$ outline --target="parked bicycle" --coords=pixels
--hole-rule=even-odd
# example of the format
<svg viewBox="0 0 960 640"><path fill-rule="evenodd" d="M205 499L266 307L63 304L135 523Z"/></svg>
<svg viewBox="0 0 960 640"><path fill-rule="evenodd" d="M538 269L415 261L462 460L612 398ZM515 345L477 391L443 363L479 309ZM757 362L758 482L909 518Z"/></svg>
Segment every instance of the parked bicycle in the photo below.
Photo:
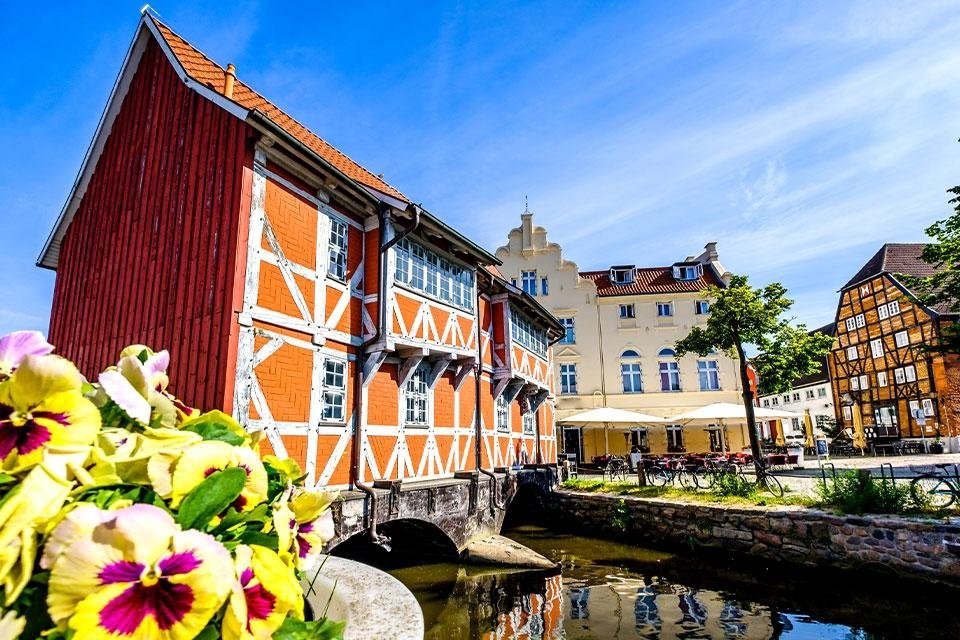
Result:
<svg viewBox="0 0 960 640"><path fill-rule="evenodd" d="M953 505L960 495L960 470L956 464L938 464L931 467L922 467L910 466L911 470L920 473L911 480L910 487L911 495L916 503L921 504L927 503L938 509L946 509ZM952 474L948 471L952 466Z"/></svg>
<svg viewBox="0 0 960 640"><path fill-rule="evenodd" d="M722 461L709 461L694 474L699 488L709 489L713 487L724 478L731 477L744 484L752 484L777 498L782 497L785 491L779 479L770 472L766 464L761 465L754 479L749 479L745 472L744 466L733 462Z"/></svg>
<svg viewBox="0 0 960 640"><path fill-rule="evenodd" d="M740 469L737 464L723 459L706 459L703 465L694 470L694 479L698 488L705 489L711 489L716 483L720 477L726 474L735 474L740 473Z"/></svg>
<svg viewBox="0 0 960 640"><path fill-rule="evenodd" d="M647 469L646 471L648 482L654 486L661 487L678 482L684 488L697 488L696 479L693 470L687 462L683 460L678 461L659 463Z"/></svg>

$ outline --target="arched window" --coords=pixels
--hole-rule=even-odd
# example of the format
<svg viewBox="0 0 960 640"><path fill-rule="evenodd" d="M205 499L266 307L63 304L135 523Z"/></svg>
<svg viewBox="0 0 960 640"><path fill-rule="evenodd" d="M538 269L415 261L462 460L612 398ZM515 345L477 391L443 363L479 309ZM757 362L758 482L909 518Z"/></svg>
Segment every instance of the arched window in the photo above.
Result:
<svg viewBox="0 0 960 640"><path fill-rule="evenodd" d="M643 393L642 376L642 371L638 352L629 348L621 354L621 367L622 388L624 393Z"/></svg>
<svg viewBox="0 0 960 640"><path fill-rule="evenodd" d="M658 354L661 361L659 364L659 370L661 385L661 392L681 391L679 365L676 359L676 352L672 349L668 348L664 348Z"/></svg>

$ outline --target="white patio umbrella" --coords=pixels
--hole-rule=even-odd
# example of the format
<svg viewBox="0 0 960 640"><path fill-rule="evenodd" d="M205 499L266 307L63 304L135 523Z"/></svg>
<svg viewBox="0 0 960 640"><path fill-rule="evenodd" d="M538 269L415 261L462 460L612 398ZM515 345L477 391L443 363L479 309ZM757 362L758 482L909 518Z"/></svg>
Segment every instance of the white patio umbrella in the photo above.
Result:
<svg viewBox="0 0 960 640"><path fill-rule="evenodd" d="M710 404L672 417L670 420L684 424L699 423L711 423L716 422L721 428L721 443L723 452L726 452L726 444L725 429L727 421L746 423L746 408L741 404L719 402ZM755 419L777 419L799 417L803 414L760 407L754 407Z"/></svg>
<svg viewBox="0 0 960 640"><path fill-rule="evenodd" d="M609 455L609 428L614 427L631 426L643 424L660 424L666 421L662 418L638 412L608 407L603 407L590 410L557 420L559 424L577 425L589 428L598 428L602 426L604 430L605 455Z"/></svg>

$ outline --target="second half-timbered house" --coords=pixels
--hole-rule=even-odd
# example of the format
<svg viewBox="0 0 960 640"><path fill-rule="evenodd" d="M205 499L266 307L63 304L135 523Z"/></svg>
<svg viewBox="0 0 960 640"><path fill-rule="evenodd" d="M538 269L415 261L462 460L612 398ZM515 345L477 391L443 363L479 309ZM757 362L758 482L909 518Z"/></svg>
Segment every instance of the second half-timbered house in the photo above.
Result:
<svg viewBox="0 0 960 640"><path fill-rule="evenodd" d="M898 274L924 276L933 274L933 268L921 259L923 244L891 244L883 246L842 288L836 318L836 338L829 360L838 423L852 429L855 411L859 411L868 437L880 444L902 439L948 438L960 431L952 374L957 369L954 360L928 351L925 347L936 343L944 326L957 320L947 305L928 307L915 303Z"/></svg>

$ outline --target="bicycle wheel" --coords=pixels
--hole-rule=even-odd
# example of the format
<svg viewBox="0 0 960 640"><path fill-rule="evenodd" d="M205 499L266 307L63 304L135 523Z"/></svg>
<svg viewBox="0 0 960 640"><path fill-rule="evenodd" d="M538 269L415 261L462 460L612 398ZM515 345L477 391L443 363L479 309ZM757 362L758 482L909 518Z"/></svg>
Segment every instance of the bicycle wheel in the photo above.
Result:
<svg viewBox="0 0 960 640"><path fill-rule="evenodd" d="M677 472L677 478L681 487L686 488L697 488L696 479L694 473L683 469Z"/></svg>
<svg viewBox="0 0 960 640"><path fill-rule="evenodd" d="M699 488L704 489L711 489L715 482L715 473L706 467L702 467L694 472L693 476L695 485Z"/></svg>
<svg viewBox="0 0 960 640"><path fill-rule="evenodd" d="M661 467L653 467L648 472L648 480L653 486L660 487L666 486L672 479L671 473L667 470Z"/></svg>
<svg viewBox="0 0 960 640"><path fill-rule="evenodd" d="M759 481L762 487L772 495L777 498L784 496L784 489L781 483L775 476L768 474L763 474Z"/></svg>
<svg viewBox="0 0 960 640"><path fill-rule="evenodd" d="M943 478L933 474L925 474L912 479L910 486L911 496L918 505L928 504L937 509L946 509L954 503L956 496L950 483Z"/></svg>

